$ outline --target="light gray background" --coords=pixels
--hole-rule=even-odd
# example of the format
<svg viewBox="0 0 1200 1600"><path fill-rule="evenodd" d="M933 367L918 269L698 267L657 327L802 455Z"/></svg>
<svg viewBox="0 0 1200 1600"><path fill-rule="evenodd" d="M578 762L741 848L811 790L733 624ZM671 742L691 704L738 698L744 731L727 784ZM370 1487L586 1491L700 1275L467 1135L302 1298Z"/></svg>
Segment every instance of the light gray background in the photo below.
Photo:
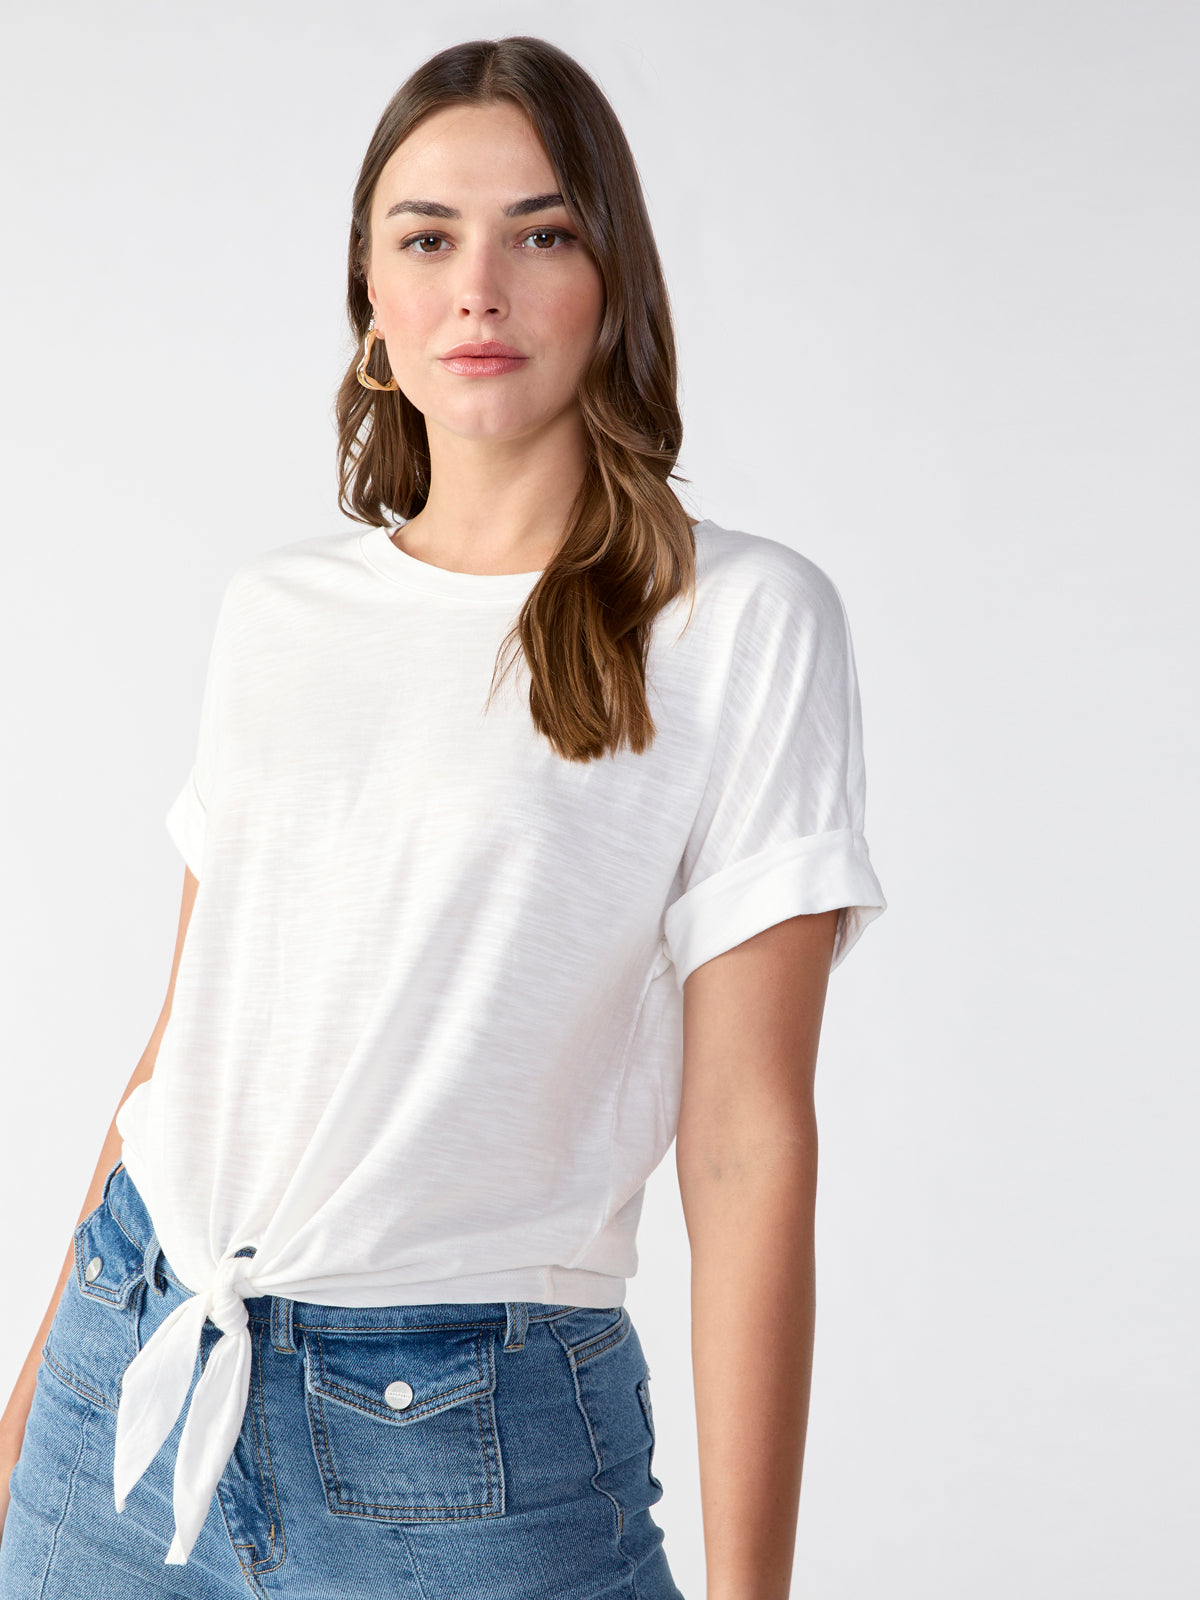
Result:
<svg viewBox="0 0 1200 1600"><path fill-rule="evenodd" d="M3 1124L0 1139L5 1295L0 1362L4 1398L43 1313L117 1098L150 1035L168 979L183 869L161 821L189 769L216 600L231 569L265 547L349 526L335 508L332 396L350 350L342 311L350 188L379 111L415 64L455 40L533 31L575 53L612 98L640 165L678 320L689 510L795 545L835 579L851 613L864 709L870 851L891 905L831 981L820 1063L819 1324L794 1594L824 1600L1063 1600L1195 1593L1198 1483L1196 1141L1194 865L1198 189L1198 8L1169 3L795 4L364 4L44 4L7 18L3 92L3 685ZM630 1304L653 1371L666 1548L688 1600L704 1594L687 1304L688 1263L672 1153L651 1180Z"/></svg>

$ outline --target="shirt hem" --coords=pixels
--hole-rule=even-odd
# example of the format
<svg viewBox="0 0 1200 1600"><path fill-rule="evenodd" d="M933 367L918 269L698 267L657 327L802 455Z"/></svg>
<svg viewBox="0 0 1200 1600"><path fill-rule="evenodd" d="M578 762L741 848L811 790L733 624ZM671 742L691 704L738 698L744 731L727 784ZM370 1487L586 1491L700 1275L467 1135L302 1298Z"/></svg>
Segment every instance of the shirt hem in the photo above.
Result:
<svg viewBox="0 0 1200 1600"><path fill-rule="evenodd" d="M332 1286L303 1290L298 1287L288 1298L319 1305L359 1307L368 1306L483 1303L517 1301L555 1305L572 1305L599 1309L616 1307L625 1303L626 1278L575 1268L521 1268L440 1279L339 1290Z"/></svg>

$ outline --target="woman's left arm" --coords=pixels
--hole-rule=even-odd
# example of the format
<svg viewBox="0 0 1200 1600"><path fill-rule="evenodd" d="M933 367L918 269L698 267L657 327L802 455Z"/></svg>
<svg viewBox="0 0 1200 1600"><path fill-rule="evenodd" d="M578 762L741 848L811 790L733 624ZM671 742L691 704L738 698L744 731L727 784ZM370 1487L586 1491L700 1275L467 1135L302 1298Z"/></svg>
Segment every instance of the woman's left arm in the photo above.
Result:
<svg viewBox="0 0 1200 1600"><path fill-rule="evenodd" d="M815 1066L838 915L829 911L782 921L694 969L684 983L684 1064L676 1159L691 1256L691 1330L708 1600L786 1600L790 1592L811 1381L815 1312L814 1220L818 1154L814 1096Z"/></svg>

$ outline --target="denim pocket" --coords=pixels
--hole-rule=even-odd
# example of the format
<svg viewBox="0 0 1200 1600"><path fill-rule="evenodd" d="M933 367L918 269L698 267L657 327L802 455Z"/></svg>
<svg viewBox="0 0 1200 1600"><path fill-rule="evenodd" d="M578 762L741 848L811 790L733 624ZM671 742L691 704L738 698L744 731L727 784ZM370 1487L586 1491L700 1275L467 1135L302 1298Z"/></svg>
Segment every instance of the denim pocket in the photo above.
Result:
<svg viewBox="0 0 1200 1600"><path fill-rule="evenodd" d="M303 1330L306 1401L313 1445L329 1508L336 1514L404 1522L460 1520L497 1516L504 1512L504 1478L494 1404L494 1330L468 1327L416 1329Z"/></svg>
<svg viewBox="0 0 1200 1600"><path fill-rule="evenodd" d="M623 1341L629 1334L633 1323L625 1306L602 1309L581 1307L553 1318L553 1326L557 1336L570 1355L573 1365L577 1365Z"/></svg>
<svg viewBox="0 0 1200 1600"><path fill-rule="evenodd" d="M77 1225L74 1235L74 1267L65 1284L42 1354L46 1367L58 1378L95 1403L114 1411L118 1408L122 1375L139 1350L139 1319L144 1278L144 1248L127 1234L105 1199Z"/></svg>
<svg viewBox="0 0 1200 1600"><path fill-rule="evenodd" d="M590 1482L613 1503L617 1537L622 1538L627 1522L643 1513L662 1496L662 1486L649 1471L654 1436L648 1413L648 1391L642 1387L650 1375L641 1343L627 1310L623 1306L615 1322L612 1312L586 1312L597 1324L581 1344L567 1344L567 1336L576 1334L579 1312L552 1320L551 1327L567 1351L579 1405L587 1421L596 1467ZM601 1326L607 1316L610 1326Z"/></svg>
<svg viewBox="0 0 1200 1600"><path fill-rule="evenodd" d="M663 1485L653 1472L653 1457L656 1439L653 1417L653 1411L649 1388L650 1373L647 1369L645 1377L638 1383L637 1390L650 1440L649 1451L647 1458L647 1474L651 1485L661 1495Z"/></svg>

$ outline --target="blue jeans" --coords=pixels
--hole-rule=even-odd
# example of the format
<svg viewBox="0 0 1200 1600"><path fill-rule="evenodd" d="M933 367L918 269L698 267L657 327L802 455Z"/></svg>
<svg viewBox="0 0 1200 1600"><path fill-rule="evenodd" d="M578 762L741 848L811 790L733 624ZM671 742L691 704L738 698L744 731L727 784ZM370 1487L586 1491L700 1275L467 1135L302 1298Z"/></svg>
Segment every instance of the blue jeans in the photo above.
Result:
<svg viewBox="0 0 1200 1600"><path fill-rule="evenodd" d="M102 1202L76 1230L76 1256L43 1351L0 1547L2 1600L138 1600L158 1595L200 1600L279 1595L290 1600L570 1600L680 1600L650 1508L663 1492L652 1470L654 1435L646 1359L627 1311L520 1302L337 1308L267 1295L245 1300L252 1342L250 1389L241 1432L186 1565L163 1563L172 1535L173 1462L186 1411L118 1514L112 1484L116 1412L123 1372L146 1340L188 1293L160 1249L145 1205L121 1162L107 1176ZM393 1409L382 1396L398 1379L414 1388L420 1408ZM205 1323L192 1387L221 1330ZM86 1255L109 1264L85 1276Z"/></svg>

